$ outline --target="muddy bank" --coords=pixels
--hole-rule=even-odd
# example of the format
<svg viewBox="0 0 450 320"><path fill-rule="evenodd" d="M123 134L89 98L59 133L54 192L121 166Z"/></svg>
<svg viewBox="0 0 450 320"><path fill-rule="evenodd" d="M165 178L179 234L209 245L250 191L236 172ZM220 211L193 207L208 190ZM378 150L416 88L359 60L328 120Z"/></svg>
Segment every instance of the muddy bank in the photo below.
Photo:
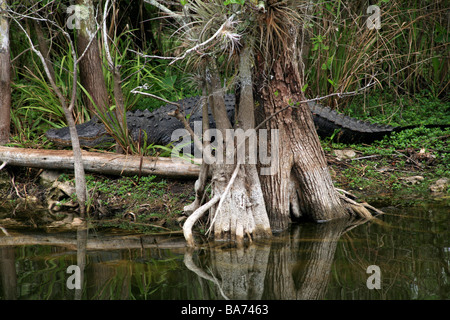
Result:
<svg viewBox="0 0 450 320"><path fill-rule="evenodd" d="M87 174L89 200L88 205L90 224L98 228L116 228L136 230L140 232L162 232L179 231L186 217L182 209L194 199L194 180L161 179L155 176L129 177L108 176L95 174ZM52 232L77 228L80 221L77 217L77 206L74 196L75 192L71 172L15 167L8 167L0 171L0 225L7 229L18 229L23 228L40 229ZM398 166L400 159L384 158L379 156L365 157L352 149L327 151L327 157L332 177L336 186L349 191L366 201L394 196L429 199L438 198L448 198L450 179L437 175L433 170L433 166L416 159Z"/></svg>
<svg viewBox="0 0 450 320"><path fill-rule="evenodd" d="M89 200L88 205L90 224L99 228L106 227L118 227L124 229L134 229L145 232L164 232L179 230L185 218L182 208L193 199L193 180L181 180L161 179L154 176L136 177L125 177L94 175L87 175ZM15 167L11 167L0 172L0 226L11 229L39 229L51 232L74 229L78 228L78 206L75 200L75 191L71 174L63 171L54 171Z"/></svg>

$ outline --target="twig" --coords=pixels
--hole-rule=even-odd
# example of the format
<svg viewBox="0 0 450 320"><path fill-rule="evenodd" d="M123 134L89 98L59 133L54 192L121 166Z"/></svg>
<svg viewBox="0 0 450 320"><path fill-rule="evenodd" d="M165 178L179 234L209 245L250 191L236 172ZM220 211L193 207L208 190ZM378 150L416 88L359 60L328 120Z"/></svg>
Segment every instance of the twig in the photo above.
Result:
<svg viewBox="0 0 450 320"><path fill-rule="evenodd" d="M1 164L3 165L0 165L0 171L9 163L5 161Z"/></svg>
<svg viewBox="0 0 450 320"><path fill-rule="evenodd" d="M379 157L382 155L369 155L371 156L366 156L350 159L353 160L359 160L371 158Z"/></svg>
<svg viewBox="0 0 450 320"><path fill-rule="evenodd" d="M14 188L18 197L23 199L23 198L20 194L18 189L15 183L15 179L14 176L12 176L11 181Z"/></svg>
<svg viewBox="0 0 450 320"><path fill-rule="evenodd" d="M167 14L178 22L182 24L184 23L183 18L182 16L172 11L160 3L155 0L144 0L144 2L148 3L156 7Z"/></svg>
<svg viewBox="0 0 450 320"><path fill-rule="evenodd" d="M140 94L154 98L169 104L174 105L178 107L180 107L180 104L175 102L170 102L172 101L167 100L156 95L151 94L149 93L136 90L137 89L144 89L144 90L148 89L148 86L144 85L145 86L139 86L131 90L130 92L136 94Z"/></svg>
<svg viewBox="0 0 450 320"><path fill-rule="evenodd" d="M176 110L167 114L170 116L172 116L178 119L184 126L191 136L193 138L195 147L196 147L202 152L203 158L206 162L206 163L210 164L214 162L214 159L210 157L210 155L206 153L203 153L203 144L200 139L194 132L190 126L184 114L181 110L179 104L176 106L178 106Z"/></svg>
<svg viewBox="0 0 450 320"><path fill-rule="evenodd" d="M127 49L127 50L140 56L144 58L156 59L169 60L173 60L177 58L178 57L172 57L160 56L150 55L146 55L137 51L131 49Z"/></svg>
<svg viewBox="0 0 450 320"><path fill-rule="evenodd" d="M394 150L394 152L400 155L405 157L412 162L418 167L420 168L421 167L419 163L410 157L396 150Z"/></svg>
<svg viewBox="0 0 450 320"><path fill-rule="evenodd" d="M10 236L10 235L5 228L0 225L0 230L2 230L2 231L6 236Z"/></svg>

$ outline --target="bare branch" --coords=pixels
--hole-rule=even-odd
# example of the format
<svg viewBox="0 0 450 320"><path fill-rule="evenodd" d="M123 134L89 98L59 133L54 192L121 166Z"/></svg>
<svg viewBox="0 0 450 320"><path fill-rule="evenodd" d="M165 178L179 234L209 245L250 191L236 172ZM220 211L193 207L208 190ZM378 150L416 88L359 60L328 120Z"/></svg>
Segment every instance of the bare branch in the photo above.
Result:
<svg viewBox="0 0 450 320"><path fill-rule="evenodd" d="M139 91L136 89L144 89L144 90L148 89L148 86L144 85L145 86L139 86L131 90L130 92L136 94L140 94L154 98L164 102L170 104L174 105L178 107L180 106L178 103L170 101L160 97L146 92Z"/></svg>
<svg viewBox="0 0 450 320"><path fill-rule="evenodd" d="M145 2L152 5L156 7L167 14L171 17L175 19L178 23L183 24L184 24L183 16L171 10L157 1L155 0L144 0L144 2Z"/></svg>
<svg viewBox="0 0 450 320"><path fill-rule="evenodd" d="M144 58L154 59L171 60L177 59L177 57L167 57L163 56L147 55L144 54L131 49L128 49L128 51L132 52Z"/></svg>
<svg viewBox="0 0 450 320"><path fill-rule="evenodd" d="M109 4L109 0L106 0L106 2L104 7L104 11L103 30L102 34L103 40L103 44L105 48L105 52L109 67L111 70L112 71L114 70L114 66L112 58L110 52L107 36L107 31L106 20L107 15L108 17L109 8L108 10Z"/></svg>

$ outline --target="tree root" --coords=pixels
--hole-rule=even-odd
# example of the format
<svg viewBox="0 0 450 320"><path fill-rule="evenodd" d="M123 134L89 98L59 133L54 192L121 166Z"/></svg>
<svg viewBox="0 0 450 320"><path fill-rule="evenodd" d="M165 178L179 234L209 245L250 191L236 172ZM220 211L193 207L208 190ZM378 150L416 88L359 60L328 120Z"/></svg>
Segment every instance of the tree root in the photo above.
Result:
<svg viewBox="0 0 450 320"><path fill-rule="evenodd" d="M6 229L0 225L0 229L6 236L10 236Z"/></svg>
<svg viewBox="0 0 450 320"><path fill-rule="evenodd" d="M197 209L188 217L183 226L183 233L185 238L187 242L187 245L191 247L195 246L194 238L193 237L192 232L192 228L196 221L202 217L206 211L207 211L221 199L220 195L216 195L212 198L208 202Z"/></svg>
<svg viewBox="0 0 450 320"><path fill-rule="evenodd" d="M336 188L339 196L346 206L348 211L351 215L356 216L360 218L368 220L373 219L377 215L383 214L382 210L377 209L365 202L358 203L355 200L357 197L349 192L341 189Z"/></svg>
<svg viewBox="0 0 450 320"><path fill-rule="evenodd" d="M232 176L229 181L225 190L220 198L219 204L218 205L215 211L215 214L210 224L210 226L207 232L207 235L211 230L211 229L214 224L222 206L225 198L229 192L236 178L240 168L240 164L237 164Z"/></svg>
<svg viewBox="0 0 450 320"><path fill-rule="evenodd" d="M196 181L194 186L195 194L195 200L190 204L185 206L184 209L185 214L188 216L191 214L200 207L203 202L206 195L205 191L206 187L207 178L208 178L209 165L205 164L202 164L199 175L199 177Z"/></svg>

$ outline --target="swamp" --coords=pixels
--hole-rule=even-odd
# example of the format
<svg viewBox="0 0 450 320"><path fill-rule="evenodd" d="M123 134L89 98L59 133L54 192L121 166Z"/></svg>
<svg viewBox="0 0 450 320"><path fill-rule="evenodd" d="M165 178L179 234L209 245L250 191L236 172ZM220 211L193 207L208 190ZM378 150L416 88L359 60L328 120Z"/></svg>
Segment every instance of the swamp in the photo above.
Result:
<svg viewBox="0 0 450 320"><path fill-rule="evenodd" d="M299 300L450 300L450 77L448 4L443 1L383 1L371 6L368 1L186 0L130 0L22 1L0 0L0 300L167 300L192 301L261 300L261 306L250 309L252 314L265 314L264 301ZM264 150L255 151L259 158L252 163L251 142L265 140ZM185 304L171 313L197 312L193 304ZM190 156L191 150L201 150L201 159ZM199 132L193 123L194 119L203 125ZM231 162L217 163L220 155ZM246 133L240 142L238 130ZM180 129L185 135L174 135Z"/></svg>

